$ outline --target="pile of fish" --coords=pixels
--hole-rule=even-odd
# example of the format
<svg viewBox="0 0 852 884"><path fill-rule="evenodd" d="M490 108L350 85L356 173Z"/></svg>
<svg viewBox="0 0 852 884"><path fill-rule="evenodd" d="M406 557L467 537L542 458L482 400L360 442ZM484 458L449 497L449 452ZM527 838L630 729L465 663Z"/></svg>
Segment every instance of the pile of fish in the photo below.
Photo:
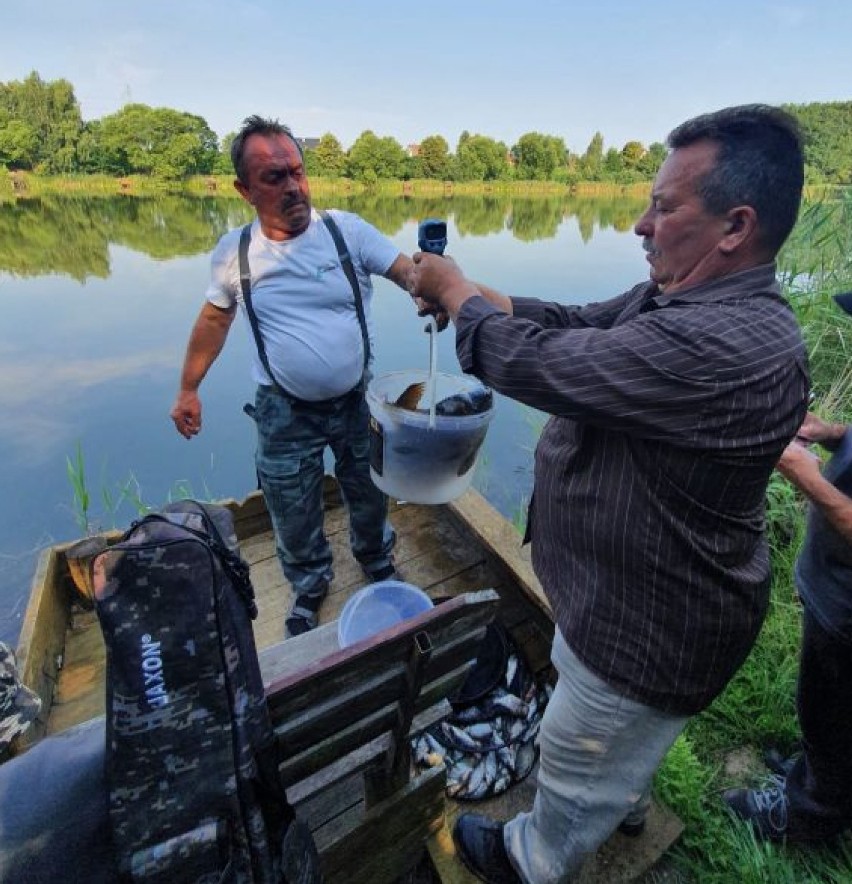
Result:
<svg viewBox="0 0 852 884"><path fill-rule="evenodd" d="M422 769L444 763L447 769L447 795L457 800L480 800L500 794L530 773L537 757L537 739L542 715L551 693L550 685L540 686L533 677L517 651L513 649L509 655L504 676L498 685L480 700L455 711L448 719L434 726L412 741L414 763Z"/></svg>

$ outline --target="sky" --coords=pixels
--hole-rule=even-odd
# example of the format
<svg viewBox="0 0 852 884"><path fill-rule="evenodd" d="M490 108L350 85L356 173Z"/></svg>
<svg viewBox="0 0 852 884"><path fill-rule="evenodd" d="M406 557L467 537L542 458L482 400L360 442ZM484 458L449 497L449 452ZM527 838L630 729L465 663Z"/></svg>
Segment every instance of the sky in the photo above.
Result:
<svg viewBox="0 0 852 884"><path fill-rule="evenodd" d="M317 137L331 131L347 149L364 130L393 137L404 146L438 133L454 152L461 131L491 136L511 146L527 131L563 137L569 150L582 153L597 130L603 135L605 148L621 148L628 140L663 141L669 130L691 116L729 105L756 102L775 104L852 100L852 4L846 0L588 0L437 0L417 4L404 0L134 0L9 0L0 33L0 82L21 81L34 69L46 81L64 78L72 84L85 121L114 113L129 101L201 115L220 137L236 130L245 116L256 113L286 122L298 136Z"/></svg>

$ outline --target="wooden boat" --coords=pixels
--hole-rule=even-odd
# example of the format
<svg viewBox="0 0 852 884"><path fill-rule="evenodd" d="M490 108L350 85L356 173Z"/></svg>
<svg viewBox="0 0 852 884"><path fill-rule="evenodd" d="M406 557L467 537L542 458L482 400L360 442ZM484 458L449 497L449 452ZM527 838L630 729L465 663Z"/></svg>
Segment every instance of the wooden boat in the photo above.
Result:
<svg viewBox="0 0 852 884"><path fill-rule="evenodd" d="M450 504L434 506L392 503L389 516L398 536L395 559L403 579L424 589L433 599L445 599L488 588L499 594L498 616L534 671L542 679L552 678L549 655L553 626L548 605L516 529L472 489ZM18 646L18 661L22 680L43 698L43 710L28 738L33 741L101 715L104 710L104 647L96 615L80 604L80 594L74 589L66 553L71 543L46 549L40 557ZM278 565L269 518L261 495L255 492L242 501L222 501L232 510L242 555L249 562L260 613L253 628L261 657L271 649L282 647L285 617L291 602L291 592ZM347 519L336 485L329 479L325 497L325 527L333 549L335 577L320 612L320 624L333 624L347 599L364 584L364 577L349 548ZM429 844L433 871L442 881L474 881L455 858L448 830L457 812L469 808L447 800L443 825L433 833ZM534 791L534 776L498 798L476 807L504 819L530 804ZM592 871L586 881L632 881L622 873L632 846L624 839L598 858L602 876ZM633 865L638 875L679 835L679 823L662 809L654 808L659 815L654 849ZM317 642L332 642L332 629L317 629ZM294 641L306 645L313 632ZM111 543L120 535L116 532L103 538Z"/></svg>

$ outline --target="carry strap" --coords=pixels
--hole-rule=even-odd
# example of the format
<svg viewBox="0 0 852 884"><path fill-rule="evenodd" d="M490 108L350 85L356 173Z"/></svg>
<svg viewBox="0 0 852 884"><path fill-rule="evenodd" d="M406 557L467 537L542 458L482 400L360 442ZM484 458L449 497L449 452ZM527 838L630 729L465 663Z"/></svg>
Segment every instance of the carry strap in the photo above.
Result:
<svg viewBox="0 0 852 884"><path fill-rule="evenodd" d="M293 398L277 381L271 370L254 308L251 299L251 279L248 258L248 252L251 236L251 223L242 227L238 251L241 289L248 317L262 365L273 384L281 393ZM333 239L343 270L352 288L356 309L363 340L364 372L367 368L370 360L370 345L363 302L360 288L351 258L342 235L336 223L326 211L322 210L320 215Z"/></svg>

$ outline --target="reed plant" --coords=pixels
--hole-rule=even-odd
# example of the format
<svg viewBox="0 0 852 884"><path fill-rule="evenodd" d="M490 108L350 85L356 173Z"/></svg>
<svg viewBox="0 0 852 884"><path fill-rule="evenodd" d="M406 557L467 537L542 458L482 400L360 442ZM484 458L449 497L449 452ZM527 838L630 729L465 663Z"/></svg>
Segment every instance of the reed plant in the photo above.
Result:
<svg viewBox="0 0 852 884"><path fill-rule="evenodd" d="M91 497L86 479L85 462L83 456L81 443L78 441L73 457L66 455L66 473L72 492L72 510L75 521L81 532L87 534L91 533L90 514Z"/></svg>
<svg viewBox="0 0 852 884"><path fill-rule="evenodd" d="M131 519L142 517L156 508L147 500L139 481L131 470L123 480L116 480L108 476L106 464L102 465L98 486L100 503L100 511L94 512L95 496L89 486L86 462L81 444L78 440L73 456L66 456L66 471L72 495L71 507L74 519L81 533L88 535L107 530L126 527ZM197 493L188 479L180 479L173 482L166 494L166 503L187 499L210 501L215 498L205 480L202 494Z"/></svg>

